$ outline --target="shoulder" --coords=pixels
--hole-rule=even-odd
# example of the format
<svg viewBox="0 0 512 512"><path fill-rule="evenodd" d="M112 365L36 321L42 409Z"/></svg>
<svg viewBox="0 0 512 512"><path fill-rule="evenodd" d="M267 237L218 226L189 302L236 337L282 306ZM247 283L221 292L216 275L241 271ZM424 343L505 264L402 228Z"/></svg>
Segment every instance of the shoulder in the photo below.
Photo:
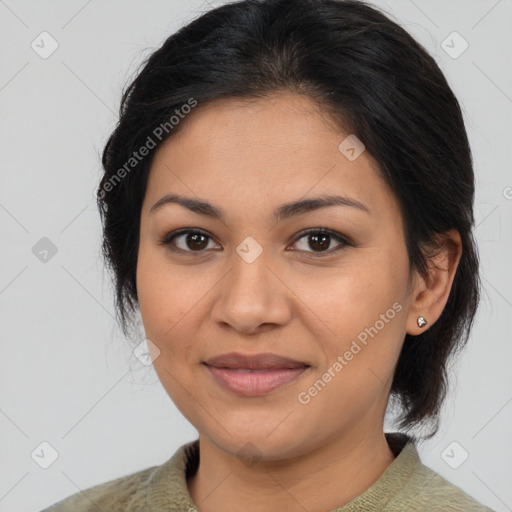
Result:
<svg viewBox="0 0 512 512"><path fill-rule="evenodd" d="M157 465L93 486L67 497L40 512L96 512L100 511L117 512L139 512L143 510L161 510L170 503L186 504L185 509L191 509L192 505L186 484L188 471L194 471L197 466L199 458L199 441L195 440L179 447L171 457L161 465Z"/></svg>
<svg viewBox="0 0 512 512"><path fill-rule="evenodd" d="M402 507L406 504L408 512L412 512L428 510L430 512L494 512L493 510L480 503L460 488L453 484L442 476L425 465L421 464L412 472L411 477L408 483L386 510L394 510L393 506L399 503Z"/></svg>
<svg viewBox="0 0 512 512"><path fill-rule="evenodd" d="M133 510L142 510L142 507L147 504L146 496L147 492L147 485L154 473L161 466L152 466L152 467L99 484L69 496L47 508L40 512L85 512L103 510L111 512Z"/></svg>

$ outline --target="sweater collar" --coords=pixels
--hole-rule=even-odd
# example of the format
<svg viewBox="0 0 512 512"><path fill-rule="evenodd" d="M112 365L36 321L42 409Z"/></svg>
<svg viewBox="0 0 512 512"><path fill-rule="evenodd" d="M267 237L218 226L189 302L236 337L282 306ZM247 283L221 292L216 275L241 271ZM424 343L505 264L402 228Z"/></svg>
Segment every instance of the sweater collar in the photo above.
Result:
<svg viewBox="0 0 512 512"><path fill-rule="evenodd" d="M402 433L385 433L386 440L396 458L370 487L349 502L331 511L336 512L381 511L407 483L415 472L421 469L422 465L417 449L412 438ZM187 484L187 476L196 472L199 462L199 440L197 439L180 447L168 461L157 467L155 472L151 474L147 489L147 497L148 503L159 504L161 510L167 512L187 512L197 509L190 495Z"/></svg>

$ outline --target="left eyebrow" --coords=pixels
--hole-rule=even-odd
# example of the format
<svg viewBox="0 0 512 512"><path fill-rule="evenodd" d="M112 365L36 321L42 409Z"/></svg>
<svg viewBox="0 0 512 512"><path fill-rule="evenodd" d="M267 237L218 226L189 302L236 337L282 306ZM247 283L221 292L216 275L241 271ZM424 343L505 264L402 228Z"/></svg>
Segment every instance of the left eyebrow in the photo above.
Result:
<svg viewBox="0 0 512 512"><path fill-rule="evenodd" d="M274 211L274 219L278 222L296 215L323 208L333 206L346 206L355 208L370 214L370 209L364 204L352 198L345 196L325 196L315 198L300 200L283 204ZM174 194L167 194L155 203L150 210L150 215L168 204L178 204L188 209L197 214L202 215L221 220L225 220L225 214L221 209L201 200L181 196Z"/></svg>
<svg viewBox="0 0 512 512"><path fill-rule="evenodd" d="M323 208L333 206L346 206L355 208L370 214L369 208L361 202L346 196L323 196L323 197L301 200L284 204L277 209L274 213L274 217L278 222L296 215Z"/></svg>

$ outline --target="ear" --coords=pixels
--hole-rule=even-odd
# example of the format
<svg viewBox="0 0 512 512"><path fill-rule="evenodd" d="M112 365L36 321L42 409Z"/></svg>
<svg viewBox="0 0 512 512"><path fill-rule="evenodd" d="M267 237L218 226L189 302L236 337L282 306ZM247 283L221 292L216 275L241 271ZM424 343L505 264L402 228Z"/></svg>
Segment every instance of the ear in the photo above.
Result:
<svg viewBox="0 0 512 512"><path fill-rule="evenodd" d="M424 332L438 320L448 300L453 281L462 253L462 244L459 232L453 229L438 235L435 245L428 247L426 251L428 270L428 275L422 276L416 271L406 326L406 333L416 336ZM424 317L428 322L424 327L419 327L417 321L420 316Z"/></svg>

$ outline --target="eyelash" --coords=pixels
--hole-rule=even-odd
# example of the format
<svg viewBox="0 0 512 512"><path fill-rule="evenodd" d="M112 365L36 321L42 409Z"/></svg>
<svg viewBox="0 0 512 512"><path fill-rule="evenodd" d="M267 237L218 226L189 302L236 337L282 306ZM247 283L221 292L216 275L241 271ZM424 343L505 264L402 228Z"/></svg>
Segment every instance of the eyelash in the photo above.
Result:
<svg viewBox="0 0 512 512"><path fill-rule="evenodd" d="M346 247L354 247L355 245L345 237L338 233L329 229L323 228L311 228L300 233L299 234L293 243L294 244L306 236L313 234L330 236L329 237L342 245L337 248L324 251L302 251L315 255L306 257L320 258L329 256L340 251ZM182 235L193 234L197 234L202 235L213 241L213 239L209 234L201 230L184 228L167 234L163 239L159 241L159 244L166 246L173 252L189 254L197 254L205 252L205 249L196 251L179 249L179 248L172 247L172 242L178 237Z"/></svg>

